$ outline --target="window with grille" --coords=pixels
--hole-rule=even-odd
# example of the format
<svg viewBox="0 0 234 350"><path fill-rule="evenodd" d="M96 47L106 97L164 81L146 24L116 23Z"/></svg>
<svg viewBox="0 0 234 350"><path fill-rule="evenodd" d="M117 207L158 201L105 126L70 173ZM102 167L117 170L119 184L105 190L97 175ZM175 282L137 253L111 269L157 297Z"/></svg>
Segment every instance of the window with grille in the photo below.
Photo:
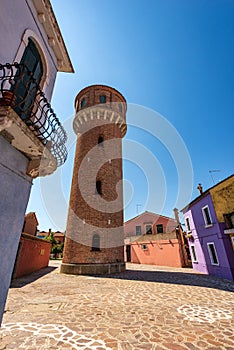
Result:
<svg viewBox="0 0 234 350"><path fill-rule="evenodd" d="M142 226L136 226L136 235L141 235L142 234L141 227Z"/></svg>

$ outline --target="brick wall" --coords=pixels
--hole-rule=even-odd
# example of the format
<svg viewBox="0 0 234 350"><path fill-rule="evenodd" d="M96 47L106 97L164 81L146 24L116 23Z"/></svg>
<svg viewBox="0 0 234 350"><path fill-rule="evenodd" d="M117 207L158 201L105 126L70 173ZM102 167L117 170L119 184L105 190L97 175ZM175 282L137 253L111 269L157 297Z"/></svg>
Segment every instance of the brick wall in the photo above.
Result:
<svg viewBox="0 0 234 350"><path fill-rule="evenodd" d="M63 255L63 263L69 263L86 264L124 262L124 254L123 241L124 237L123 226L123 199L122 176L122 139L123 133L121 127L125 118L126 106L126 102L122 95L117 91L109 87L95 85L82 90L78 95L75 103L78 115L76 115L78 136L77 140L69 207L69 211L67 224L65 245ZM100 239L100 251L92 251L93 236L98 235ZM96 182L101 181L101 194L97 193ZM106 95L106 103L100 104L100 95ZM81 108L81 100L86 98L85 107ZM120 112L118 103L123 105ZM104 141L99 143L100 136ZM109 107L112 107L115 102L115 109ZM121 118L121 124L117 121Z"/></svg>

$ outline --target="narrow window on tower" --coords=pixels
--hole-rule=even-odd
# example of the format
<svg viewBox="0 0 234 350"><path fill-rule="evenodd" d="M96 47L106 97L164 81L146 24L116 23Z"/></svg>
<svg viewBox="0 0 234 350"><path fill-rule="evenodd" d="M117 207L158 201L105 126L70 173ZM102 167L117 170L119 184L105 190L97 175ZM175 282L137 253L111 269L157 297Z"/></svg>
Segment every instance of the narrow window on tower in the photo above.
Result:
<svg viewBox="0 0 234 350"><path fill-rule="evenodd" d="M100 251L100 236L98 234L94 234L92 238L92 249L90 250L95 251Z"/></svg>
<svg viewBox="0 0 234 350"><path fill-rule="evenodd" d="M103 143L104 139L103 136L99 136L98 139L98 145L103 147Z"/></svg>
<svg viewBox="0 0 234 350"><path fill-rule="evenodd" d="M81 108L84 108L86 104L86 101L84 97L81 101Z"/></svg>
<svg viewBox="0 0 234 350"><path fill-rule="evenodd" d="M96 192L100 195L102 195L102 184L100 180L99 180L97 181L96 182Z"/></svg>
<svg viewBox="0 0 234 350"><path fill-rule="evenodd" d="M100 103L106 103L106 96L104 95L100 95Z"/></svg>

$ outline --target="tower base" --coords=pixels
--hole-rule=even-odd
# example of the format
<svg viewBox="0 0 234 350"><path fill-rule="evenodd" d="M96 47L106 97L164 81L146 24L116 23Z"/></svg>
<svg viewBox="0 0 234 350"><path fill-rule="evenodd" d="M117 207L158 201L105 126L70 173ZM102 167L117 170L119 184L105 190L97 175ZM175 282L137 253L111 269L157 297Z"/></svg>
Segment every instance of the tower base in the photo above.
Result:
<svg viewBox="0 0 234 350"><path fill-rule="evenodd" d="M126 268L126 266L125 262L120 262L122 263L110 263L100 264L75 264L63 263L61 264L60 273L78 275L99 275L112 274L117 273L124 272Z"/></svg>

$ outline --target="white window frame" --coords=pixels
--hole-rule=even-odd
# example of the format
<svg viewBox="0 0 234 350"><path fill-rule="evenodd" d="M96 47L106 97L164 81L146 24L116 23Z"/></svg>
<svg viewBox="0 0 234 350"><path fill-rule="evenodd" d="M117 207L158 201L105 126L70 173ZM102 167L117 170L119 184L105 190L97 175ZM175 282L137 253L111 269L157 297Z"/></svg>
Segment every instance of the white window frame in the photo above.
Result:
<svg viewBox="0 0 234 350"><path fill-rule="evenodd" d="M194 263L198 263L196 249L195 250L195 245L193 244L190 245L190 251L193 264ZM194 256L195 253L195 258ZM194 252L193 250L194 248Z"/></svg>
<svg viewBox="0 0 234 350"><path fill-rule="evenodd" d="M191 231L190 218L188 217L186 217L185 220L187 231L189 234Z"/></svg>
<svg viewBox="0 0 234 350"><path fill-rule="evenodd" d="M202 208L202 212L205 224L205 227L209 227L213 226L212 219L210 212L209 206L207 205L203 207ZM208 211L211 223L208 223L207 220L205 212L205 209L208 209Z"/></svg>
<svg viewBox="0 0 234 350"><path fill-rule="evenodd" d="M214 242L207 242L207 246L210 259L211 264L215 266L219 266L219 261L216 249L215 244ZM209 247L211 246L209 245L213 245L213 246L215 253L217 261L217 263L216 263L213 261L213 257L211 251Z"/></svg>
<svg viewBox="0 0 234 350"><path fill-rule="evenodd" d="M231 236L231 240L233 249L234 249L234 236Z"/></svg>

